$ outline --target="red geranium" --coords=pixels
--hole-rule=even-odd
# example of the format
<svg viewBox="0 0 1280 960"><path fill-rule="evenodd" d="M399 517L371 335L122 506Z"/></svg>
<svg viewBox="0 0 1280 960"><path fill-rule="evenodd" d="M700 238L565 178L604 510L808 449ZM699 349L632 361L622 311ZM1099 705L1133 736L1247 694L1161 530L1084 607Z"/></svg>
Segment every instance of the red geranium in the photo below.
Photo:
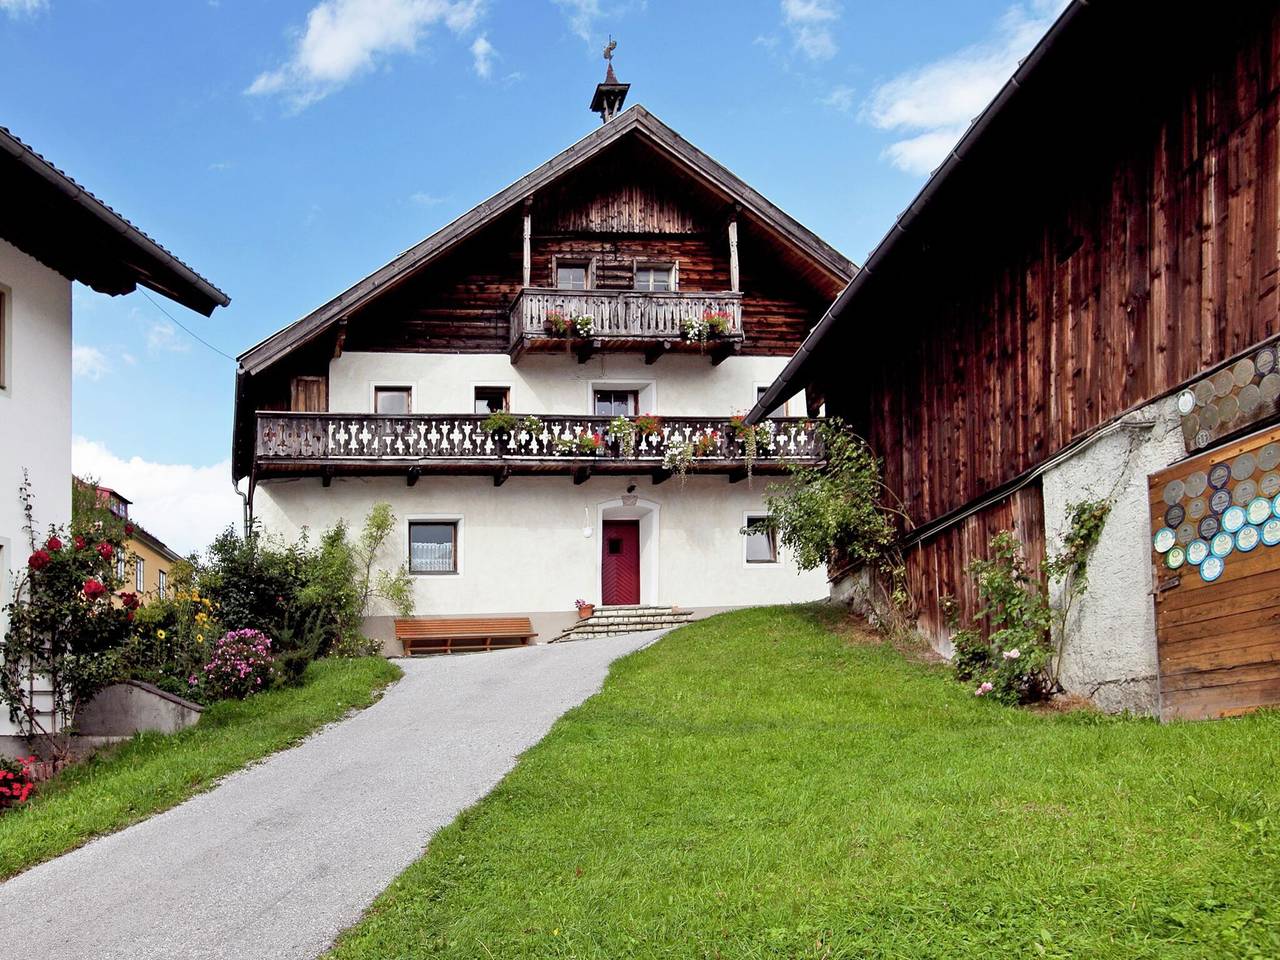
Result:
<svg viewBox="0 0 1280 960"><path fill-rule="evenodd" d="M61 550L63 547L63 542L56 536L51 536L46 543L46 549L51 552L55 552Z"/></svg>
<svg viewBox="0 0 1280 960"><path fill-rule="evenodd" d="M76 550L84 550L87 546L87 542L83 536L76 535L74 539L74 545Z"/></svg>
<svg viewBox="0 0 1280 960"><path fill-rule="evenodd" d="M83 593L89 600L93 600L101 596L107 592L107 588L96 578L90 578L84 582L83 588Z"/></svg>
<svg viewBox="0 0 1280 960"><path fill-rule="evenodd" d="M51 561L50 553L43 549L38 549L29 557L28 566L33 570L39 570L48 565Z"/></svg>
<svg viewBox="0 0 1280 960"><path fill-rule="evenodd" d="M100 556L105 560L110 560L114 552L112 546L105 541L98 544L96 548Z"/></svg>

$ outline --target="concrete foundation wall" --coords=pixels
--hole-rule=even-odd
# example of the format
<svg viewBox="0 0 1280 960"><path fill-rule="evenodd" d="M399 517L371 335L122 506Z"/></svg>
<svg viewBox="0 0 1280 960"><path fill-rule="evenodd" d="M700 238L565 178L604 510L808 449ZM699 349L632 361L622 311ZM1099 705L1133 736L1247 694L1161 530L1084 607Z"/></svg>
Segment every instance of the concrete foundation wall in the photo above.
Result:
<svg viewBox="0 0 1280 960"><path fill-rule="evenodd" d="M145 683L130 681L105 688L80 712L76 726L78 735L89 737L127 737L139 732L175 733L197 723L203 710L201 706Z"/></svg>
<svg viewBox="0 0 1280 960"><path fill-rule="evenodd" d="M1154 714L1158 707L1156 639L1151 576L1150 510L1147 477L1186 456L1174 400L1168 398L1128 415L1118 426L1043 474L1043 486L1047 552L1050 557L1061 550L1071 503L1108 497L1113 499L1112 509L1089 563L1087 590L1073 603L1066 625L1059 679L1066 690L1088 697L1104 710ZM1051 592L1056 607L1062 606L1061 587Z"/></svg>

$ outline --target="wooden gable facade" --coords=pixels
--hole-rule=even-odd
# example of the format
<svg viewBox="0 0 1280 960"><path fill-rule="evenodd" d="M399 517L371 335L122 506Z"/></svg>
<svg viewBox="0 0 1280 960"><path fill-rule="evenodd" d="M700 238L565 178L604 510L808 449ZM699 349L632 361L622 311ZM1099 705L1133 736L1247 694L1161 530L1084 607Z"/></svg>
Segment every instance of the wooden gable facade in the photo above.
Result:
<svg viewBox="0 0 1280 960"><path fill-rule="evenodd" d="M580 361L595 352L642 351L649 362L659 362L665 352L705 352L712 363L734 355L790 356L856 268L853 264L638 106L632 108L308 316L243 354L238 375L234 471L237 479L252 472L257 411L327 411L329 363L343 352L508 353L515 364L529 350L571 350ZM720 312L732 325L716 343L695 343L680 336L682 318ZM546 331L545 315L552 310L565 314L592 314L597 324L594 335L557 338ZM589 290L557 290L556 265L571 262L589 265ZM670 268L674 291L637 291L636 272L649 264Z"/></svg>
<svg viewBox="0 0 1280 960"><path fill-rule="evenodd" d="M1048 466L1124 416L1254 354L1280 331L1280 17L1273 5L1236 5L1195 18L1169 15L1168 6L1149 2L1073 3L896 224L756 411L806 384L826 398L828 413L849 421L884 459L885 482L913 520L904 535L910 585L926 632L946 637L942 598L956 597L965 620L980 606L967 568L999 529L1014 529L1035 564L1044 557L1044 512L1039 477ZM1276 420L1277 405L1266 401L1213 434L1217 438L1237 437Z"/></svg>

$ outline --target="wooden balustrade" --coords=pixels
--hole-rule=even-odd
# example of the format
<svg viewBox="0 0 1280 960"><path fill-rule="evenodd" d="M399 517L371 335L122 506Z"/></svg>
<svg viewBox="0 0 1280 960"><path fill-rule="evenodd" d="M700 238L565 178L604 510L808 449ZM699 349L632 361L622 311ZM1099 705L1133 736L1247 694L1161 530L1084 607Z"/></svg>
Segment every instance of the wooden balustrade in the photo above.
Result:
<svg viewBox="0 0 1280 960"><path fill-rule="evenodd" d="M510 310L512 352L531 340L543 341L567 338L553 330L551 316L558 314L571 324L578 317L592 318L592 332L588 338L572 331L567 339L591 340L601 343L611 341L650 341L687 342L684 325L713 316L720 318L725 327L713 340L729 343L742 338L742 294L673 291L667 292L596 290L576 291L545 288L524 288Z"/></svg>
<svg viewBox="0 0 1280 960"><path fill-rule="evenodd" d="M509 463L562 460L631 463L651 467L660 466L669 449L680 443L696 447L694 463L745 463L745 441L735 435L728 418L663 417L655 433L634 435L630 450L624 438L611 435L609 417L547 415L535 417L516 416L519 423L511 432L485 430L485 415L407 415L286 413L264 412L257 413L256 459L259 463L288 462L318 465L360 462L429 462L433 460ZM768 440L757 444L757 463L813 461L822 455L816 420L795 418L767 420ZM586 449L584 438L600 438L597 450Z"/></svg>

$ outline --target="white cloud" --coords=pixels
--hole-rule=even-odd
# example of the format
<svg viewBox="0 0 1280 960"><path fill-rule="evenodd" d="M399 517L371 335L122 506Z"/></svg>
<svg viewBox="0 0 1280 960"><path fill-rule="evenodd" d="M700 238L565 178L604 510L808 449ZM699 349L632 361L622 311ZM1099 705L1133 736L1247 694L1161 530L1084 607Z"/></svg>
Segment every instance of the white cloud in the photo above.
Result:
<svg viewBox="0 0 1280 960"><path fill-rule="evenodd" d="M74 344L72 350L72 368L74 377L98 381L109 369L109 362L105 354L96 347L86 345Z"/></svg>
<svg viewBox="0 0 1280 960"><path fill-rule="evenodd" d="M371 69L379 59L390 53L412 53L428 29L441 24L457 35L467 32L479 21L486 0L322 0L309 11L305 27L297 37L291 57L277 69L261 73L245 91L250 95L283 95L295 109L302 109L340 88L356 76Z"/></svg>
<svg viewBox="0 0 1280 960"><path fill-rule="evenodd" d="M599 0L555 0L556 4L562 9L569 23L570 29L583 40L590 43L595 36L594 28L595 22L601 15L601 10Z"/></svg>
<svg viewBox="0 0 1280 960"><path fill-rule="evenodd" d="M190 344L179 336L177 329L173 324L162 321L154 323L149 327L147 335L147 347L150 354L155 355L171 352L187 352L190 348Z"/></svg>
<svg viewBox="0 0 1280 960"><path fill-rule="evenodd" d="M118 457L103 444L76 436L72 442L72 467L77 476L90 477L114 489L132 501L130 516L177 552L184 555L204 548L228 525L239 525L242 521L242 502L231 487L229 460L208 467L150 462L135 456L127 460Z"/></svg>
<svg viewBox="0 0 1280 960"><path fill-rule="evenodd" d="M843 113L847 113L854 107L856 90L851 86L836 85L827 95L820 100L823 105Z"/></svg>
<svg viewBox="0 0 1280 960"><path fill-rule="evenodd" d="M489 78L492 71L492 62L497 55L495 48L488 40L486 34L481 34L475 39L470 48L473 58L473 64L476 74L483 79Z"/></svg>
<svg viewBox="0 0 1280 960"><path fill-rule="evenodd" d="M827 60L833 57L838 49L832 33L832 28L840 16L840 6L833 0L780 0L784 24L791 34L794 47L811 60Z"/></svg>
<svg viewBox="0 0 1280 960"><path fill-rule="evenodd" d="M447 201L446 197L434 195L426 192L419 191L412 194L410 197L410 201L419 206L428 207L437 206Z"/></svg>
<svg viewBox="0 0 1280 960"><path fill-rule="evenodd" d="M48 7L47 0L0 0L0 10L14 17L29 14L34 14Z"/></svg>
<svg viewBox="0 0 1280 960"><path fill-rule="evenodd" d="M1065 5L1064 0L1033 0L1026 4L1016 4L1004 12L990 39L894 77L877 87L865 107L864 116L876 127L904 135L886 149L885 155L894 166L911 173L927 173L936 168L973 119L986 107Z"/></svg>

